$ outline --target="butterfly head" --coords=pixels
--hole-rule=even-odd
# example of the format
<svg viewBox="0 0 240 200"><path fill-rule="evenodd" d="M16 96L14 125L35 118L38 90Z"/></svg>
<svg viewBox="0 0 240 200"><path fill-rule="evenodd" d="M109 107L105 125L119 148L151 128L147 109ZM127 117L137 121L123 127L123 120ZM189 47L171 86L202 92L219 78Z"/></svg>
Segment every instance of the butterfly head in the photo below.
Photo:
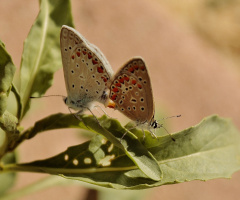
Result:
<svg viewBox="0 0 240 200"><path fill-rule="evenodd" d="M163 124L159 124L156 120L152 120L150 123L150 126L154 129L163 127Z"/></svg>
<svg viewBox="0 0 240 200"><path fill-rule="evenodd" d="M72 108L75 109L76 105L76 103L68 98L69 97L63 97L63 100L64 102L67 106Z"/></svg>

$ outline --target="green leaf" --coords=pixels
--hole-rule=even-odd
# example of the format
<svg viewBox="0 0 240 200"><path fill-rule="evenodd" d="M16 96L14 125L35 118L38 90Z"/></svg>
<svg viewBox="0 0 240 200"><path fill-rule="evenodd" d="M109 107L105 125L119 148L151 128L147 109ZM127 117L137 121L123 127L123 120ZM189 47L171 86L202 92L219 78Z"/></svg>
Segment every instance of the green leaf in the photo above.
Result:
<svg viewBox="0 0 240 200"><path fill-rule="evenodd" d="M120 190L104 189L106 188L99 190L98 191L98 199L101 200L124 200L122 199L127 200L145 200L150 198L146 195L150 194L150 190L125 190L124 192Z"/></svg>
<svg viewBox="0 0 240 200"><path fill-rule="evenodd" d="M120 141L122 136L127 130L122 127L116 120L109 119L105 116L97 120L92 116L82 116L82 123L71 114L63 114L59 113L38 121L33 128L30 128L23 133L20 139L19 143L25 139L29 139L33 137L38 133L43 131L56 129L63 128L83 128L88 130L92 130L93 132L102 134L104 136L116 146L124 151L133 162L150 178L154 180L161 180L161 171L155 159L150 152L148 152L144 146L140 143L134 135L131 137L125 136L121 144ZM136 148L131 148L134 146ZM62 164L65 165L65 163Z"/></svg>
<svg viewBox="0 0 240 200"><path fill-rule="evenodd" d="M17 129L18 123L18 119L13 115L7 111L5 111L3 115L0 118L0 127L5 131L10 134L10 133L13 134L19 134L19 131Z"/></svg>
<svg viewBox="0 0 240 200"><path fill-rule="evenodd" d="M8 140L6 132L4 131L0 128L0 158L2 158L7 150L8 144Z"/></svg>
<svg viewBox="0 0 240 200"><path fill-rule="evenodd" d="M65 24L71 26L73 26L70 4L70 0L41 0L40 11L37 18L32 27L27 38L24 43L24 48L22 57L21 68L21 81L20 94L22 98L23 106L23 111L22 118L29 108L29 97L33 95L36 96L40 96L45 93L48 88L52 85L53 74L62 66L61 62L59 38L61 25Z"/></svg>
<svg viewBox="0 0 240 200"><path fill-rule="evenodd" d="M7 105L7 101L9 93L11 89L13 77L15 72L16 68L14 65L10 56L7 52L5 48L5 46L0 40L0 117L5 112Z"/></svg>
<svg viewBox="0 0 240 200"><path fill-rule="evenodd" d="M214 115L203 120L200 124L180 132L173 135L176 140L174 143L168 135L155 139L151 138L150 134L146 135L147 140L145 144L147 148L156 159L163 172L163 178L159 181L155 181L148 178L133 162L124 152L108 141L98 135L90 141L79 145L68 148L68 150L54 157L44 160L25 164L5 166L2 170L7 171L30 171L57 174L63 177L86 182L105 187L120 189L142 189L154 187L166 184L171 184L194 180L207 180L217 178L229 178L232 174L240 169L240 137L239 132L232 123L232 122ZM150 140L155 141L153 145L149 143ZM135 150L135 145L131 147Z"/></svg>
<svg viewBox="0 0 240 200"><path fill-rule="evenodd" d="M18 119L13 115L7 111L6 110L2 116L0 116L0 125L1 129L0 130L0 158L8 151L10 151L12 147L19 138L18 121Z"/></svg>
<svg viewBox="0 0 240 200"><path fill-rule="evenodd" d="M20 95L17 89L13 83L11 90L13 93L16 99L17 103L17 107L18 109L16 113L18 119L20 119L22 110L22 104Z"/></svg>
<svg viewBox="0 0 240 200"><path fill-rule="evenodd" d="M6 194L6 191L12 187L15 182L16 178L16 173L9 173L5 174L0 174L0 198L5 192ZM4 164L11 163L15 163L16 161L15 153L10 153L6 154L3 158L2 161Z"/></svg>

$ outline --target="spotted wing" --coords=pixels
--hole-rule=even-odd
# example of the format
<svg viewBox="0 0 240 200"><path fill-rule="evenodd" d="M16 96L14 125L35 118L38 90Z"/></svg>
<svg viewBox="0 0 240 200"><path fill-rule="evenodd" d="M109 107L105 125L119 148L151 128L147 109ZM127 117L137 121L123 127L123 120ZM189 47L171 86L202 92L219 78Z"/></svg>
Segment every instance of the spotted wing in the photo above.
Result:
<svg viewBox="0 0 240 200"><path fill-rule="evenodd" d="M107 60L102 53L97 47L90 43L79 33L74 29L65 25L61 29L60 39L61 51L65 82L69 101L77 103L81 106L85 106L89 103L93 101L98 101L104 103L102 97L106 95L106 91L110 84L113 72L111 67Z"/></svg>
<svg viewBox="0 0 240 200"><path fill-rule="evenodd" d="M152 89L150 80L148 72L145 64L142 58L138 57L130 60L123 66L115 76L113 81L110 87L110 99L116 103L115 108L131 119L140 123L149 122L152 118L154 114L154 107Z"/></svg>

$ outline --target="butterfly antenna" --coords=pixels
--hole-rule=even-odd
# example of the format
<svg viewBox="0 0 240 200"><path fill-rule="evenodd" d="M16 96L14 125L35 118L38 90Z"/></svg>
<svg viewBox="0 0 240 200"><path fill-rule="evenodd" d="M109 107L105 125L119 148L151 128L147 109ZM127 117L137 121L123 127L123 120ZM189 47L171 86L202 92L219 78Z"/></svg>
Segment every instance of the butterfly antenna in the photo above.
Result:
<svg viewBox="0 0 240 200"><path fill-rule="evenodd" d="M176 115L168 117L163 118L158 121L163 120L176 117L181 117L181 113L180 115Z"/></svg>
<svg viewBox="0 0 240 200"><path fill-rule="evenodd" d="M168 131L163 125L160 126L168 133L172 140L173 141L175 142L176 141Z"/></svg>
<svg viewBox="0 0 240 200"><path fill-rule="evenodd" d="M29 98L33 99L34 98L38 98L47 97L51 97L56 96L65 98L65 96L63 95L46 95L44 96L35 97L31 96Z"/></svg>

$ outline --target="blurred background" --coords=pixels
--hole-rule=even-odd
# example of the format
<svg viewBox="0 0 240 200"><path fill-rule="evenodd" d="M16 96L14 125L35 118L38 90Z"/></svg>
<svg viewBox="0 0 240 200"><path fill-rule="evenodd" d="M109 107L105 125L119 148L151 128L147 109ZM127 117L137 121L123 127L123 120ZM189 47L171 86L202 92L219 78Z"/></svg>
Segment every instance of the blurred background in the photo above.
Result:
<svg viewBox="0 0 240 200"><path fill-rule="evenodd" d="M169 132L176 132L197 124L205 117L214 114L231 119L238 128L240 128L240 113L239 109L240 97L240 56L240 0L201 0L197 1L159 0L118 1L106 0L72 0L72 9L75 28L91 42L100 48L112 66L114 72L133 56L142 56L145 60L149 69L154 95L156 111L162 117L181 114L182 118L175 118L165 121ZM27 0L23 1L13 0L9 1L0 0L0 39L5 43L6 47L18 69L20 65L23 43L39 11L39 1ZM234 173L232 179L221 179L204 182L196 181L164 186L139 192L137 198L161 200L170 199L203 199L207 200L214 199L239 199L240 193L240 172ZM64 151L67 147L81 143L88 139L78 134L76 130L60 130L46 132L22 144L18 150L19 162L26 162L49 157ZM62 112L69 113L68 109L60 98L51 97L34 100L32 111L27 114L22 125L26 128L33 125L35 121L54 113ZM87 194L87 188L78 184L71 184L66 186L57 186L26 196L20 200L59 198L58 199L78 200L85 199ZM19 173L14 190L19 189L47 176L41 174ZM66 95L62 69L55 74L53 86L47 91L47 95L54 94ZM129 120L125 119L116 111L106 109L107 113L113 117L118 117L123 124ZM112 194L118 191L105 190Z"/></svg>

